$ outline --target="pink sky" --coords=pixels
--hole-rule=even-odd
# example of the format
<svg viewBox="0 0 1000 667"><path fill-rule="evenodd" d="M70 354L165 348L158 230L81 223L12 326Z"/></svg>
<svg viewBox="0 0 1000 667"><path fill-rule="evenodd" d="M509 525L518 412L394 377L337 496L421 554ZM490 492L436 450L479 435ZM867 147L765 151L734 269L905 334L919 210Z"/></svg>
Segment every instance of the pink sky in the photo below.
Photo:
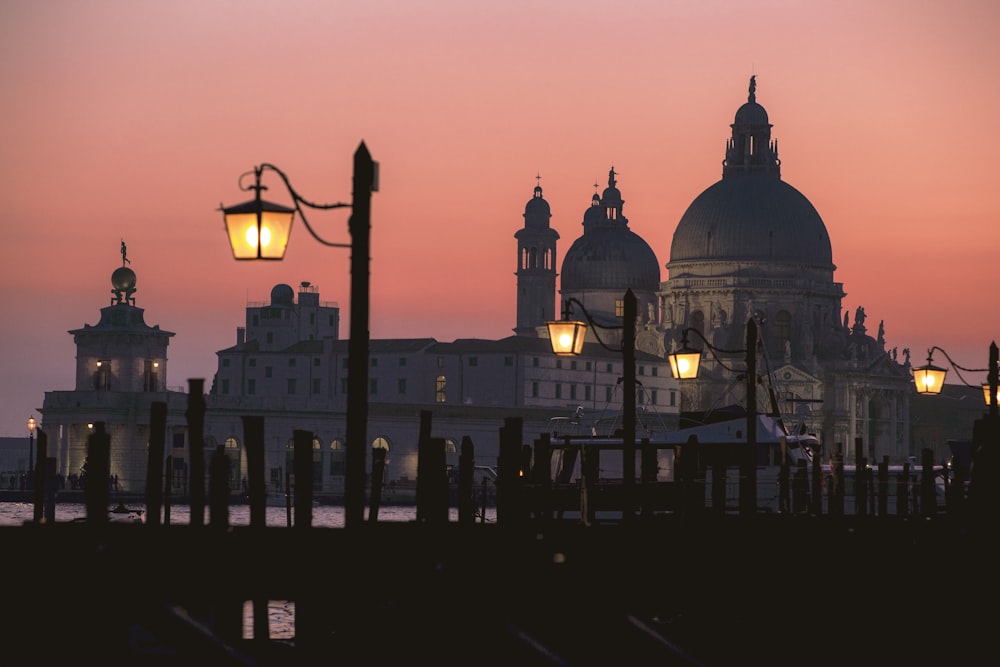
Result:
<svg viewBox="0 0 1000 667"><path fill-rule="evenodd" d="M647 240L660 260L663 280L674 228L690 202L718 178L734 112L746 100L749 75L757 75L757 99L768 111L779 146L783 178L811 200L828 226L846 311L864 306L873 331L884 320L887 347L910 348L915 364L936 344L961 366L984 369L1000 324L995 294L999 199L1000 5L991 0L685 1L344 2L179 0L175 2L5 0L0 7L0 87L3 97L0 162L6 256L0 267L0 435L26 435L25 421L42 405L45 391L73 389L76 350L68 330L98 322L124 237L138 281L135 298L150 324L176 332L169 349L169 385L186 388L188 377L212 378L217 350L233 345L247 301L267 301L273 284L310 281L343 309L342 337L349 332L349 252L319 245L298 222L282 263L235 263L216 208L251 198L237 188L238 176L265 161L283 168L300 194L315 202L350 201L352 154L363 139L381 168L381 189L372 199L371 337L497 338L509 336L515 323L516 233L539 174L559 234L558 260L581 231L582 215L613 164L631 228ZM346 211L309 214L310 223L330 240L348 242ZM290 203L280 181L271 177L268 199Z"/></svg>

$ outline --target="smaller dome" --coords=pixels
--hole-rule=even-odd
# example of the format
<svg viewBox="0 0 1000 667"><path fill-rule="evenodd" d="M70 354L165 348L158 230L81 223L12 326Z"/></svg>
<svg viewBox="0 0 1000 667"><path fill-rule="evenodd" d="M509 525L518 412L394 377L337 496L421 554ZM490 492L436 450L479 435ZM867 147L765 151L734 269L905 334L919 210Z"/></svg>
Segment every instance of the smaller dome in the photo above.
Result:
<svg viewBox="0 0 1000 667"><path fill-rule="evenodd" d="M134 271L127 267L123 266L116 269L113 273L111 279L112 285L115 291L120 292L133 290L136 283L136 275Z"/></svg>
<svg viewBox="0 0 1000 667"><path fill-rule="evenodd" d="M543 198L541 186L535 186L533 197L526 203L524 215L527 226L533 228L541 228L548 227L551 216L550 204Z"/></svg>
<svg viewBox="0 0 1000 667"><path fill-rule="evenodd" d="M738 110L735 117L734 125L769 125L769 120L766 110L760 105L754 101L749 101L741 106Z"/></svg>
<svg viewBox="0 0 1000 667"><path fill-rule="evenodd" d="M292 287L286 284L276 284L271 291L271 305L292 305L294 302L294 291Z"/></svg>

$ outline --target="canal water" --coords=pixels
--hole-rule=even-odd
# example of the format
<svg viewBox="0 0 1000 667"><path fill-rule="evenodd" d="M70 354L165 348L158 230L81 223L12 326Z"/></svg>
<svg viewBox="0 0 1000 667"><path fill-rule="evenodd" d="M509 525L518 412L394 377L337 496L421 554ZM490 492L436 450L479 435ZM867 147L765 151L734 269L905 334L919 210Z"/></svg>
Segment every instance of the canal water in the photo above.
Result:
<svg viewBox="0 0 1000 667"><path fill-rule="evenodd" d="M273 640L294 641L295 613L294 602L286 600L268 600L269 638ZM32 503L10 502L0 502L0 525L17 526L32 521L34 509ZM344 507L337 505L320 505L312 508L312 527L344 527ZM391 505L379 507L378 522L403 522L416 520L416 507L412 505ZM86 506L82 503L56 504L55 519L57 523L86 519ZM266 525L280 527L288 525L288 513L285 507L266 507ZM234 505L229 507L229 524L234 526L249 525L249 505ZM186 505L171 505L170 510L170 525L190 524L190 507ZM244 605L243 636L247 639L253 638L253 606L249 602ZM486 523L494 522L496 518L495 508L486 508ZM458 522L458 510L451 507L449 521ZM128 509L144 511L144 506L140 505L127 505ZM211 522L210 510L205 509L205 523ZM370 509L366 507L364 513L365 521L369 519ZM161 525L163 520L161 509Z"/></svg>

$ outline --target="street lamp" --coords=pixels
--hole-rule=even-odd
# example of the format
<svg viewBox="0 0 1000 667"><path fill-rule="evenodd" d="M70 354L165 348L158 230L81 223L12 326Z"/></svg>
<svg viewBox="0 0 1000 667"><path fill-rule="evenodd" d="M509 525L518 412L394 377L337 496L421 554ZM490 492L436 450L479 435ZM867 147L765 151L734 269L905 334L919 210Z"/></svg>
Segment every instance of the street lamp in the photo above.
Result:
<svg viewBox="0 0 1000 667"><path fill-rule="evenodd" d="M348 345L348 379L345 478L345 527L359 526L363 523L365 473L366 433L368 406L367 402L370 286L370 194L378 190L378 163L373 161L363 141L354 153L352 203L316 204L301 197L292 187L286 174L272 164L265 163L240 176L240 190L255 190L255 200L229 207L220 207L224 213L227 232L235 260L280 260L283 256L296 211L311 236L325 246L351 248L351 285L350 330ZM315 209L352 208L349 222L350 244L329 242L318 235L309 224L302 206ZM293 200L294 207L290 208L264 201L260 196L262 190L261 177L264 171L273 171L280 177ZM250 174L254 175L254 185L243 186L243 178Z"/></svg>
<svg viewBox="0 0 1000 667"><path fill-rule="evenodd" d="M754 513L756 509L757 410L756 405L757 367L756 353L758 337L758 326L756 320L751 318L746 323L746 348L742 350L726 350L712 345L697 328L685 328L682 332L682 340L680 349L667 355L673 377L679 380L696 379L700 364L701 352L690 347L688 343L688 333L695 333L720 364L732 373L737 371L725 365L716 353L735 354L745 353L746 405L746 425L747 451L741 458L741 474L743 481L740 486L740 513L746 515Z"/></svg>
<svg viewBox="0 0 1000 667"><path fill-rule="evenodd" d="M967 386L972 387L961 374L961 371L970 372L987 372L987 381L981 385L985 402L989 409L992 416L997 416L997 405L1000 400L1000 391L998 391L998 350L997 345L994 341L990 346L989 359L989 367L984 369L972 369L963 367L954 362L944 349L936 346L931 347L928 351L928 360L926 365L913 368L913 377L916 390L918 394L937 395L942 391L947 370L933 365L933 351L939 351L955 369L960 380Z"/></svg>
<svg viewBox="0 0 1000 667"><path fill-rule="evenodd" d="M34 464L33 460L34 436L37 422L32 415L27 421L27 426L29 433L29 446L28 469L28 476L26 482L27 488L31 488L33 480Z"/></svg>
<svg viewBox="0 0 1000 667"><path fill-rule="evenodd" d="M601 346L610 351L621 352L623 356L623 480L625 503L622 516L629 518L634 512L636 413L636 334L637 300L632 290L628 289L624 295L622 326L609 326L596 323L581 302L571 297L565 301L562 321L546 321L553 353L559 356L576 356L582 352L587 325L581 321L571 320L573 303L580 308L586 319L594 328L595 338ZM613 330L621 329L623 333L620 350L610 347L599 336L597 328Z"/></svg>

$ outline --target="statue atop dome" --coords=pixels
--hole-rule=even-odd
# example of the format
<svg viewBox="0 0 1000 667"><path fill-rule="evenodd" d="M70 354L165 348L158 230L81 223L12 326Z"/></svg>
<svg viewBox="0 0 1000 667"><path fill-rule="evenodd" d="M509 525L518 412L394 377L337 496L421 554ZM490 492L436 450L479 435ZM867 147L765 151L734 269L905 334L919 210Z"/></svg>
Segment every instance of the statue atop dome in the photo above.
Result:
<svg viewBox="0 0 1000 667"><path fill-rule="evenodd" d="M756 102L755 96L756 86L755 75L751 75L749 83L749 92L748 101L752 103Z"/></svg>

